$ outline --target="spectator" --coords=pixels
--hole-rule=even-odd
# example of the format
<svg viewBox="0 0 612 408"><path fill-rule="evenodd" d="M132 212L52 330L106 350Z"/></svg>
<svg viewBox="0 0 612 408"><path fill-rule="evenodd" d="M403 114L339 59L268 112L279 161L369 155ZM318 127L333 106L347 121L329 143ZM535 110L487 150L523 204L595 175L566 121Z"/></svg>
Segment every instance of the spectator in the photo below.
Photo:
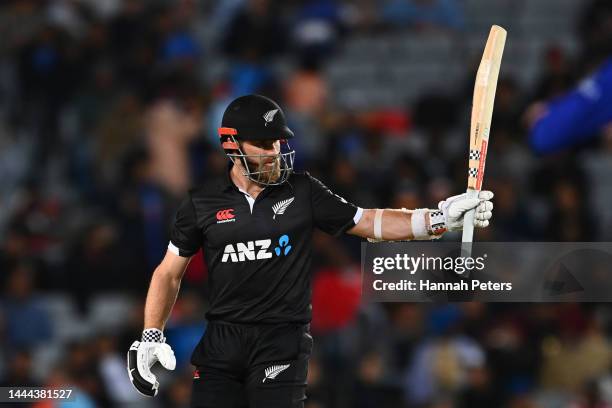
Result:
<svg viewBox="0 0 612 408"><path fill-rule="evenodd" d="M475 341L457 332L462 319L461 312L454 306L436 308L430 316L430 324L433 336L422 341L416 348L405 379L405 390L408 401L417 404L425 404L435 401L435 396L453 396L465 387L466 378L470 370L474 368L483 367L485 363L484 351Z"/></svg>
<svg viewBox="0 0 612 408"><path fill-rule="evenodd" d="M298 51L299 58L319 63L334 52L338 40L344 27L343 15L340 3L330 0L316 0L305 2L295 13L294 21L292 22L293 30L292 34L294 43Z"/></svg>
<svg viewBox="0 0 612 408"><path fill-rule="evenodd" d="M278 4L267 0L247 0L242 8L238 10L234 17L225 31L227 34L222 45L224 52L228 55L243 61L260 61L285 52L288 35L285 27L279 16Z"/></svg>
<svg viewBox="0 0 612 408"><path fill-rule="evenodd" d="M5 317L5 333L7 337L7 343L10 349L21 348L31 348L39 346L52 339L53 335L49 316L35 292L35 271L32 266L24 262L18 262L9 272L4 301L0 302L2 313Z"/></svg>
<svg viewBox="0 0 612 408"><path fill-rule="evenodd" d="M352 395L352 401L350 406L358 408L389 407L397 407L402 406L402 399L401 388L385 378L385 366L382 354L373 350L361 357L357 370L357 378Z"/></svg>
<svg viewBox="0 0 612 408"><path fill-rule="evenodd" d="M391 0L384 5L382 11L383 20L397 27L409 27L416 30L433 29L447 29L458 30L463 28L465 23L460 4L455 0Z"/></svg>
<svg viewBox="0 0 612 408"><path fill-rule="evenodd" d="M32 369L33 363L31 354L28 350L22 349L18 349L13 351L5 374L0 379L0 386L5 387L13 386L28 387L36 387L40 385L32 376Z"/></svg>

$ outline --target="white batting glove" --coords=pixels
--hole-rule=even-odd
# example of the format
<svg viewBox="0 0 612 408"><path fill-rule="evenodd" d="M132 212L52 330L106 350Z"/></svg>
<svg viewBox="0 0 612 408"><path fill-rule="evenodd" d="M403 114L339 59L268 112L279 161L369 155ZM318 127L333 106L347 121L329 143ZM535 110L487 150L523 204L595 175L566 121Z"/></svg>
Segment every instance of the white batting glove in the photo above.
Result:
<svg viewBox="0 0 612 408"><path fill-rule="evenodd" d="M478 197L473 199L467 198L465 193L447 198L446 200L439 202L438 207L443 214L447 230L452 231L463 230L463 219L466 212L475 208L474 225L476 227L483 228L489 226L489 221L492 217L493 203L490 201L494 195L491 191L484 190L479 192Z"/></svg>
<svg viewBox="0 0 612 408"><path fill-rule="evenodd" d="M165 343L165 338L160 329L144 329L141 341L134 341L129 350L127 356L127 369L130 380L137 391L146 396L152 397L157 395L159 386L156 376L151 372L151 368L158 360L165 369L174 370L176 366L176 360L173 351L169 345Z"/></svg>

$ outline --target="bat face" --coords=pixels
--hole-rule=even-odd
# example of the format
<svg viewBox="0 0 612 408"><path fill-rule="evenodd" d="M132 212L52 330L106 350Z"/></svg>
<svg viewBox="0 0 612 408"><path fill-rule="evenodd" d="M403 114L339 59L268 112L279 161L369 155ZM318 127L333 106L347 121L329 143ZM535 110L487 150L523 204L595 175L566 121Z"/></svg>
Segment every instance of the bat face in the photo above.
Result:
<svg viewBox="0 0 612 408"><path fill-rule="evenodd" d="M499 26L492 26L476 77L474 90L471 120L468 179L468 190L481 190L484 174L487 149L497 81L507 32Z"/></svg>

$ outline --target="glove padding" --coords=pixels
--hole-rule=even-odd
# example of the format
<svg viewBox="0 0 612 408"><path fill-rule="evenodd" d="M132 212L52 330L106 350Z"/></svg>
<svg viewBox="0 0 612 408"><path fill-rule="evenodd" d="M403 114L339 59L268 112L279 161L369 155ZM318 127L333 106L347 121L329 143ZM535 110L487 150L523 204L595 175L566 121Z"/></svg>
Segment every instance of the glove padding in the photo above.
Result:
<svg viewBox="0 0 612 408"><path fill-rule="evenodd" d="M159 386L156 376L151 372L151 368L158 360L164 368L170 370L174 370L176 366L176 360L173 351L169 345L163 342L148 342L134 341L129 349L127 357L128 363L127 369L130 380L137 391L146 396L152 397L157 395Z"/></svg>
<svg viewBox="0 0 612 408"><path fill-rule="evenodd" d="M466 212L475 208L474 223L475 227L483 228L489 226L489 221L492 217L493 203L490 201L494 195L491 191L484 190L479 192L478 197L473 199L467 198L465 193L450 197L438 204L438 208L444 215L447 230L452 231L463 230L463 219Z"/></svg>

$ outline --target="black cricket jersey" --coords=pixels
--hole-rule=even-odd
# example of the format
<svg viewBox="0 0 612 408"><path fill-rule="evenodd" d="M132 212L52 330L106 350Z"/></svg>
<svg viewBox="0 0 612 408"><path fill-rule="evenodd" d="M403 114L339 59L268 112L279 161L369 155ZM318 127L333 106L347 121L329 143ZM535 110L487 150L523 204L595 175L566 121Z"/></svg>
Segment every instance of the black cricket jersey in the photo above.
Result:
<svg viewBox="0 0 612 408"><path fill-rule="evenodd" d="M179 256L188 257L193 255L202 247L209 273L210 305L206 319L238 323L283 323L287 322L306 323L311 320L311 249L312 232L315 227L333 235L339 235L356 224L362 215L362 210L333 193L319 181L307 173L294 173L281 185L265 187L254 200L246 192L239 190L231 180L228 172L224 176L191 190L178 209L170 236L169 249Z"/></svg>

